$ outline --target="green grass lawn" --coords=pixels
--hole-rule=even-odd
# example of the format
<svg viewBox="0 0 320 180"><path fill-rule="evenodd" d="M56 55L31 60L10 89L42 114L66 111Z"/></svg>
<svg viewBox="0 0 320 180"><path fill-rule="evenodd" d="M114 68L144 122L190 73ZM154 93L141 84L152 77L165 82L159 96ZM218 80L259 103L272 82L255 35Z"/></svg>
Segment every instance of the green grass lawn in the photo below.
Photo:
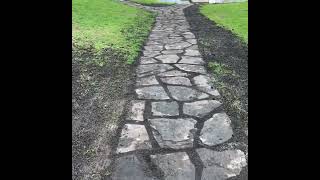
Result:
<svg viewBox="0 0 320 180"><path fill-rule="evenodd" d="M126 57L128 63L132 63L139 53L141 45L148 35L154 21L154 14L143 10L125 5L115 0L72 0L72 36L73 44L77 47L84 48L93 47L94 50L98 52L106 48L111 48L122 54Z"/></svg>
<svg viewBox="0 0 320 180"><path fill-rule="evenodd" d="M160 2L159 0L132 0L130 1L145 5L171 5L175 3L164 2Z"/></svg>
<svg viewBox="0 0 320 180"><path fill-rule="evenodd" d="M240 3L216 4L210 4L204 5L200 8L200 12L211 20L217 23L217 24L230 30L238 36L244 40L244 42L248 43L248 2L242 2Z"/></svg>

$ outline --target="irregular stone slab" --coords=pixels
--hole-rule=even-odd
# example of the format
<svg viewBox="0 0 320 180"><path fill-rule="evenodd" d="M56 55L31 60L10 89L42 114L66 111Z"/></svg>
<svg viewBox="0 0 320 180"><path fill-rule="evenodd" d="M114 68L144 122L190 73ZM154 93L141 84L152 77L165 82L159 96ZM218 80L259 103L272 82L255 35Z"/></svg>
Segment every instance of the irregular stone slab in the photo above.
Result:
<svg viewBox="0 0 320 180"><path fill-rule="evenodd" d="M186 32L182 34L184 35L183 36L188 39L193 38L195 38L194 34L190 32Z"/></svg>
<svg viewBox="0 0 320 180"><path fill-rule="evenodd" d="M128 120L130 120L143 121L144 119L143 115L144 113L145 105L145 101L141 100L133 100L132 102L131 100L130 107L131 107L130 110L128 117L129 116Z"/></svg>
<svg viewBox="0 0 320 180"><path fill-rule="evenodd" d="M187 39L192 39L196 37L192 34L193 35L185 35L183 36Z"/></svg>
<svg viewBox="0 0 320 180"><path fill-rule="evenodd" d="M167 77L182 76L188 76L188 74L187 73L176 70L171 70L173 71L169 71L158 74L159 77Z"/></svg>
<svg viewBox="0 0 320 180"><path fill-rule="evenodd" d="M146 75L150 75L163 72L173 69L173 67L167 64L148 64L144 65L139 65L137 68L138 77L144 76L145 75L140 75L138 74L147 73Z"/></svg>
<svg viewBox="0 0 320 180"><path fill-rule="evenodd" d="M182 70L189 72L193 72L202 74L206 74L206 71L204 67L202 66L197 65L183 64L176 64L175 66Z"/></svg>
<svg viewBox="0 0 320 180"><path fill-rule="evenodd" d="M172 37L181 37L181 35L177 34L171 34L170 33L169 38Z"/></svg>
<svg viewBox="0 0 320 180"><path fill-rule="evenodd" d="M230 139L232 137L233 131L231 125L231 121L228 116L224 113L215 113L209 120L205 121L203 128L201 131L200 136L201 141L205 144L211 146L223 143Z"/></svg>
<svg viewBox="0 0 320 180"><path fill-rule="evenodd" d="M165 50L160 53L164 54L176 54L183 53L183 50Z"/></svg>
<svg viewBox="0 0 320 180"><path fill-rule="evenodd" d="M174 102L152 102L152 112L153 116L175 116L179 115L179 106L177 102L173 101Z"/></svg>
<svg viewBox="0 0 320 180"><path fill-rule="evenodd" d="M191 44L197 44L197 43L196 39L187 39L187 43L188 42Z"/></svg>
<svg viewBox="0 0 320 180"><path fill-rule="evenodd" d="M179 37L173 37L175 38L166 39L162 39L158 41L161 42L164 44L168 44L179 43L183 43L183 41L184 43L183 38Z"/></svg>
<svg viewBox="0 0 320 180"><path fill-rule="evenodd" d="M144 49L150 51L154 51L155 50L160 51L164 48L163 47L162 45L148 45L150 46L145 46Z"/></svg>
<svg viewBox="0 0 320 180"><path fill-rule="evenodd" d="M116 159L115 164L115 169L113 173L112 174L112 179L115 180L156 180L156 178L152 177L151 172L149 169L148 164L144 162L142 158L137 158L137 156L135 155L127 155L129 156L124 156Z"/></svg>
<svg viewBox="0 0 320 180"><path fill-rule="evenodd" d="M199 57L183 56L182 55L182 59L178 62L184 64L202 64L206 63L202 60L203 59Z"/></svg>
<svg viewBox="0 0 320 180"><path fill-rule="evenodd" d="M204 75L200 75L195 77L194 76L193 80L196 85L197 85L198 89L199 89L205 92L214 96L220 96L219 92L216 90L211 82L210 77Z"/></svg>
<svg viewBox="0 0 320 180"><path fill-rule="evenodd" d="M160 39L164 38L168 36L168 34L164 33L152 32L149 37L151 39Z"/></svg>
<svg viewBox="0 0 320 180"><path fill-rule="evenodd" d="M169 27L163 29L167 30L165 31L174 31L174 28L167 28Z"/></svg>
<svg viewBox="0 0 320 180"><path fill-rule="evenodd" d="M155 57L157 59L158 59L164 63L175 63L179 60L179 56L175 55L160 55Z"/></svg>
<svg viewBox="0 0 320 180"><path fill-rule="evenodd" d="M202 161L204 166L202 174L202 180L225 180L231 177L239 175L243 167L247 166L245 155L241 150L230 150L219 152L210 150L210 149L201 148L196 150L200 157Z"/></svg>
<svg viewBox="0 0 320 180"><path fill-rule="evenodd" d="M151 77L146 77L137 79L137 83L136 84L137 86L152 85L157 85L159 84L155 77L156 76L149 76Z"/></svg>
<svg viewBox="0 0 320 180"><path fill-rule="evenodd" d="M135 90L137 94L139 99L148 99L161 100L165 100L170 99L164 90L163 87L159 86L152 86L150 87L146 87L140 88Z"/></svg>
<svg viewBox="0 0 320 180"><path fill-rule="evenodd" d="M193 45L189 47L185 50L198 50L198 45Z"/></svg>
<svg viewBox="0 0 320 180"><path fill-rule="evenodd" d="M180 50L185 48L191 46L191 44L187 42L183 42L179 43L176 43L167 45L164 47L168 50L175 49L179 49L177 50L181 49Z"/></svg>
<svg viewBox="0 0 320 180"><path fill-rule="evenodd" d="M183 113L187 115L199 117L203 117L218 107L222 105L222 103L218 101L214 100L200 100L202 101L197 101L189 103L184 103L183 106Z"/></svg>
<svg viewBox="0 0 320 180"><path fill-rule="evenodd" d="M149 119L150 124L153 129L153 133L156 140L162 148L169 148L178 149L182 148L191 147L193 146L193 134L196 130L195 125L197 121L191 118L187 118L183 119L182 118L174 119L160 118L157 118L153 119Z"/></svg>
<svg viewBox="0 0 320 180"><path fill-rule="evenodd" d="M188 101L198 99L204 99L209 97L210 96L206 94L187 87L175 86L168 86L169 91L171 95L175 100L182 101Z"/></svg>
<svg viewBox="0 0 320 180"><path fill-rule="evenodd" d="M156 56L160 54L160 51L143 51L143 55L147 57L152 57Z"/></svg>
<svg viewBox="0 0 320 180"><path fill-rule="evenodd" d="M140 64L151 64L158 63L158 61L152 58L148 57L141 57L140 60Z"/></svg>
<svg viewBox="0 0 320 180"><path fill-rule="evenodd" d="M164 78L161 78L161 81L167 84L175 85L179 85L192 86L192 85L189 79L184 77L168 77Z"/></svg>
<svg viewBox="0 0 320 180"><path fill-rule="evenodd" d="M167 154L163 154L151 155L151 161L155 164L163 171L165 179L168 180L194 180L195 178L195 168L193 164L191 162L187 153L183 152L179 152L177 153Z"/></svg>
<svg viewBox="0 0 320 180"><path fill-rule="evenodd" d="M193 33L191 32L187 32L183 33L183 35L193 35Z"/></svg>
<svg viewBox="0 0 320 180"><path fill-rule="evenodd" d="M117 153L123 153L140 149L151 149L151 143L150 143L148 135L144 125L130 124L125 124L122 130L121 136L119 140L119 144L117 149Z"/></svg>
<svg viewBox="0 0 320 180"><path fill-rule="evenodd" d="M185 31L189 29L190 27L186 25L181 25L183 26L178 26L176 30L179 31ZM186 35L187 38L189 35Z"/></svg>
<svg viewBox="0 0 320 180"><path fill-rule="evenodd" d="M149 40L146 44L147 46L152 45L160 45L160 43L158 42Z"/></svg>
<svg viewBox="0 0 320 180"><path fill-rule="evenodd" d="M201 55L199 51L197 50L187 49L186 51L185 49L185 54L183 55L190 56L200 56Z"/></svg>

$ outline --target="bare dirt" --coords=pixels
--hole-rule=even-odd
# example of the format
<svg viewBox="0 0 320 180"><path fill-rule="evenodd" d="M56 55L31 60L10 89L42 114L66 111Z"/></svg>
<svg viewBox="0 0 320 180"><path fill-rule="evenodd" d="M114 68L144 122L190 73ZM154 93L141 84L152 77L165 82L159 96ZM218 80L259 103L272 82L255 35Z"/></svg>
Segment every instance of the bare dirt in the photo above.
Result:
<svg viewBox="0 0 320 180"><path fill-rule="evenodd" d="M106 174L105 169L111 162L108 156L111 150L111 142L114 137L118 125L122 120L125 106L130 98L130 88L132 85L132 66L125 64L125 61L118 53L108 50L99 57L108 63L102 67L98 66L95 60L96 56L88 51L82 51L73 49L72 66L72 179L99 179Z"/></svg>

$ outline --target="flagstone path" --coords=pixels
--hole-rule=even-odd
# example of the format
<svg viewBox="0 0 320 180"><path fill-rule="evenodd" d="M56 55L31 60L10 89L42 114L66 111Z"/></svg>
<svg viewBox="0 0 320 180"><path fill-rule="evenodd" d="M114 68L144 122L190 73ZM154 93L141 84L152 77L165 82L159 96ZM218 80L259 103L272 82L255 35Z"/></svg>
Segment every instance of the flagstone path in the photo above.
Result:
<svg viewBox="0 0 320 180"><path fill-rule="evenodd" d="M247 153L245 149L240 150L243 145L231 140L235 137L231 121L228 116L223 110L219 97L220 95L211 82L213 78L207 73L204 62L198 49L196 37L191 32L183 12L188 5L177 5L166 7L146 7L135 5L158 13L155 25L144 47L143 54L139 60L139 64L136 69L136 76L135 99L130 104L125 123L121 129L116 150L113 155L115 157L112 176L112 180L155 180L159 179L172 180L222 180L239 175L242 169L247 166Z"/></svg>

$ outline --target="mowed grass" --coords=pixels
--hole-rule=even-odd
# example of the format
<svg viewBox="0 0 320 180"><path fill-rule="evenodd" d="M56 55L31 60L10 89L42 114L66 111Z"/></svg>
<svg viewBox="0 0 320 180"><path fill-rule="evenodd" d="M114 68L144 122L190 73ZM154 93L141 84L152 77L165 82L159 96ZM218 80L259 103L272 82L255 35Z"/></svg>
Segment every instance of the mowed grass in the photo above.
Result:
<svg viewBox="0 0 320 180"><path fill-rule="evenodd" d="M128 63L132 63L138 55L142 44L150 32L154 19L155 15L149 12L123 4L115 0L72 0L72 37L73 43L76 47L85 48L92 48L97 52L101 51L106 48L111 48L125 56Z"/></svg>
<svg viewBox="0 0 320 180"><path fill-rule="evenodd" d="M210 4L204 5L200 8L200 12L211 20L215 22L219 25L225 28L230 30L235 34L241 38L244 42L248 43L248 2L243 2L239 3L217 4Z"/></svg>
<svg viewBox="0 0 320 180"><path fill-rule="evenodd" d="M160 2L159 0L132 0L130 1L145 5L171 5L175 3L164 2Z"/></svg>

